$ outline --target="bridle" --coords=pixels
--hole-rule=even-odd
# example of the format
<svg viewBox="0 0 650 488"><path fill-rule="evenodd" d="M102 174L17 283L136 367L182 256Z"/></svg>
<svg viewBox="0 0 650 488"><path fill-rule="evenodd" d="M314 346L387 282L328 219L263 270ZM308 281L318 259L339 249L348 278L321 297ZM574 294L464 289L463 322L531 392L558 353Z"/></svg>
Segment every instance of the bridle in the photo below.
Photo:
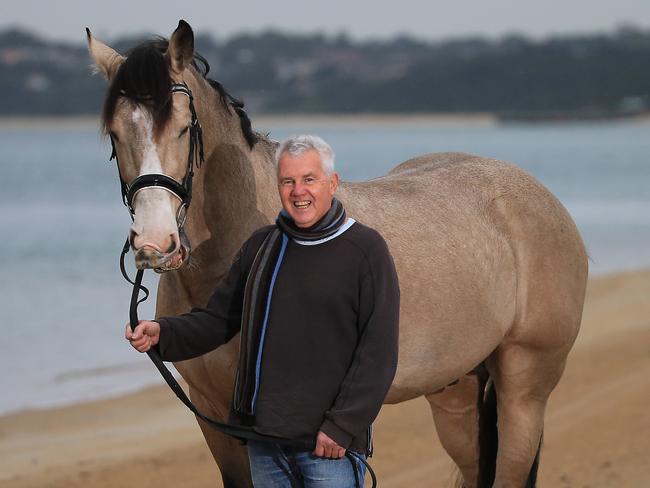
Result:
<svg viewBox="0 0 650 488"><path fill-rule="evenodd" d="M110 137L112 149L110 160L116 160L121 187L122 199L133 221L135 213L133 205L137 193L146 188L155 187L167 190L181 201L177 214L176 219L180 233L184 224L186 215L192 198L192 185L195 162L198 169L204 161L204 153L202 129L197 116L193 101L193 96L189 87L184 83L171 84L171 93L183 93L189 98L189 107L191 114L191 122L189 128L189 149L186 172L181 182L167 175L160 173L153 173L143 174L137 177L128 184L124 179L121 173L117 153L113 136ZM138 98L145 101L146 98Z"/></svg>
<svg viewBox="0 0 650 488"><path fill-rule="evenodd" d="M194 174L194 163L198 168L204 162L204 152L201 126L198 120L194 106L192 92L186 84L172 84L171 93L182 93L188 96L192 119L189 130L190 140L186 174L180 183L172 177L158 173L141 174L129 183L125 182L121 173L113 136L111 136L112 153L109 160L115 159L118 169L123 202L129 211L132 221L135 215L133 203L138 192L146 188L157 187L168 191L181 201L177 215L178 234L182 234L186 216L192 197L192 182ZM158 348L150 348L147 354L169 386L183 404L198 417L216 430L239 439L245 438L268 442L269 437L256 433L251 427L231 425L214 420L201 413L189 398L162 360ZM125 265L125 257L131 248L129 236L127 238L120 256L120 269L123 276L133 286L129 314L131 330L135 329L139 322L137 307L149 297L149 291L142 283L144 269L138 269L134 281L129 278ZM364 457L346 449L346 456L352 465L356 487L361 486L361 481L355 465L355 461L365 465L372 479L372 488L376 487L377 481L373 470ZM292 440L274 439L275 444L312 451L313 445ZM141 289L145 296L139 298Z"/></svg>

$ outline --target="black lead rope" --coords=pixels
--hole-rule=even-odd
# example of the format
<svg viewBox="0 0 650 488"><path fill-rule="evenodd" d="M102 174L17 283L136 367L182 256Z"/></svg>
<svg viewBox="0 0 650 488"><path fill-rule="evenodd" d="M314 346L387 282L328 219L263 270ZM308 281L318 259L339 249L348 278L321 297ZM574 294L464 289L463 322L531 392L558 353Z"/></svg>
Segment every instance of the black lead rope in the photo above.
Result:
<svg viewBox="0 0 650 488"><path fill-rule="evenodd" d="M249 427L229 425L209 418L200 412L187 396L185 392L161 359L157 346L148 350L147 354L171 389L183 404L198 417L216 430L240 440L249 439L264 442L272 442L281 446L311 451L314 446L300 441L277 438L272 438L257 433ZM132 331L138 325L139 321L137 309L139 304L146 300L149 295L149 291L142 283L144 269L138 269L134 280L130 279L125 267L125 255L129 252L130 246L128 237L120 255L120 269L123 276L133 287L130 304L129 315L129 320ZM372 480L372 488L376 488L377 482L375 474L365 457L346 449L346 455L352 466L357 488L361 486L358 472L355 460L364 464ZM141 289L145 295L139 299Z"/></svg>

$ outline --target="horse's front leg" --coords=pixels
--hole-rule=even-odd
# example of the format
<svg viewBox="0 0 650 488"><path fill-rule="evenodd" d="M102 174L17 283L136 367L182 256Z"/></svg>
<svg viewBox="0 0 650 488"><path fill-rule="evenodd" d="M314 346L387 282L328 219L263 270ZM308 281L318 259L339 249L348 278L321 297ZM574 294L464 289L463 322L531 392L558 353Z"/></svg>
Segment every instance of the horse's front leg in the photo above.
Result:
<svg viewBox="0 0 650 488"><path fill-rule="evenodd" d="M231 341L212 352L194 360L177 363L177 368L189 384L190 398L200 412L210 418L224 423L228 423L236 367L238 358L239 334ZM198 421L205 439L222 475L224 488L252 488L252 484L246 446L236 439L217 431L199 419Z"/></svg>
<svg viewBox="0 0 650 488"><path fill-rule="evenodd" d="M246 446L239 441L214 429L201 420L197 418L204 437L221 473L224 488L252 488L252 484ZM228 405L215 407L210 403L199 393L190 388L191 399L200 412L211 418L218 419L228 419Z"/></svg>

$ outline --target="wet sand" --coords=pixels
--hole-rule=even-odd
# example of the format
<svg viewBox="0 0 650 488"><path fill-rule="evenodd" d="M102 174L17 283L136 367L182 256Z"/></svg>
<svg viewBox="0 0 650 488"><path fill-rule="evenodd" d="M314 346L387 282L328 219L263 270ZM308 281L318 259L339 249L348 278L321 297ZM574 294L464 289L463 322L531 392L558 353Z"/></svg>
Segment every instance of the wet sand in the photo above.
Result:
<svg viewBox="0 0 650 488"><path fill-rule="evenodd" d="M570 357L564 377L553 394L548 407L539 478L539 487L599 487L636 488L650 485L650 466L648 455L650 447L650 305L650 274L649 270L597 278L590 281L581 333ZM0 418L0 486L8 488L43 487L61 488L90 487L221 487L217 470L194 419L165 387L155 387L128 396L48 410L18 413ZM400 405L384 407L375 426L375 456L371 459L382 488L449 486L454 475L451 462L438 443L426 400L418 399Z"/></svg>

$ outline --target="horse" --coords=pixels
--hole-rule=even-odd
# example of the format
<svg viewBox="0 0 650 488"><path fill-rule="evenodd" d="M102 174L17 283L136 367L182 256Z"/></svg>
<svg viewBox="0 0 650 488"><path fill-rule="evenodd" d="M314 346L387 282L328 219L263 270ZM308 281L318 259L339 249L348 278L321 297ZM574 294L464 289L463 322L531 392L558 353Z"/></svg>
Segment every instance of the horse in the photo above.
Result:
<svg viewBox="0 0 650 488"><path fill-rule="evenodd" d="M396 376L384 403L392 404L423 396L429 401L440 442L457 466L464 487L535 487L547 400L559 380L580 327L588 270L587 257L581 236L566 209L541 183L513 164L461 152L420 155L397 166L385 175L365 182L342 182L336 195L350 215L381 232L394 259L401 287L399 358ZM241 103L207 75L208 65L194 49L194 35L188 23L181 20L169 40L160 38L137 46L125 57L87 33L88 48L96 67L110 81L102 116L103 127L113 144L126 201L134 218L128 234L138 269L153 268L162 273L158 286L156 316L174 315L205 304L216 283L224 276L241 244L255 229L273 222L280 207L273 155L278 143L254 131ZM208 355L174 364L187 383L192 400L202 412L218 420L227 420L240 342L237 337ZM227 488L251 487L247 456L239 442L198 422ZM131 185L137 177L150 177L168 179L164 185ZM186 186L189 174L192 205L169 187ZM200 144L203 157L188 158ZM196 127L202 127L202 138L196 138Z"/></svg>

